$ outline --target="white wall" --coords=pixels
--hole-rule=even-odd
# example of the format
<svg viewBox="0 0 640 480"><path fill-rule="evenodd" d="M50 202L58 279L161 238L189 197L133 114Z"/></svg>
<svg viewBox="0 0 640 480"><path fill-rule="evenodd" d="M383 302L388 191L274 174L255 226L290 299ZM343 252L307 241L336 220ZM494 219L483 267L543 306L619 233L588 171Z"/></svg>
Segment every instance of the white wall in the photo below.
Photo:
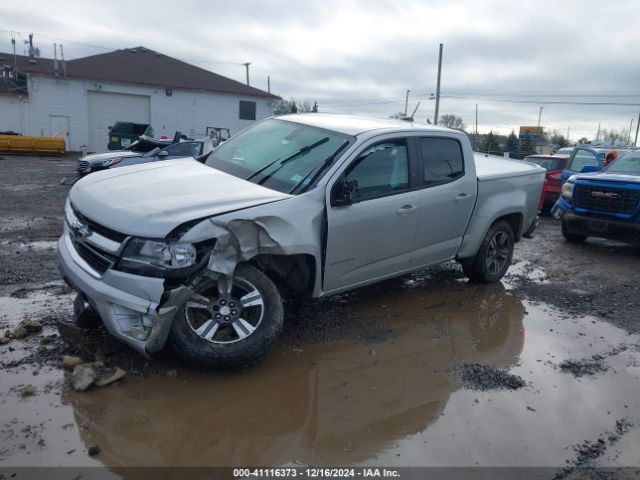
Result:
<svg viewBox="0 0 640 480"><path fill-rule="evenodd" d="M29 97L23 101L11 96L0 96L0 130L13 130L27 135L46 136L51 135L49 119L50 115L68 116L70 120L68 150L79 150L81 145L88 145L89 140L87 91L96 91L143 95L150 95L151 123L157 137L164 135L172 137L176 130L180 130L185 134L191 136L204 135L206 127L210 126L230 128L232 135L254 122L239 119L239 100L256 101L256 121L272 115L272 100L255 97L187 91L173 89L172 96L167 96L163 88L142 87L76 80L67 80L30 76L29 81Z"/></svg>
<svg viewBox="0 0 640 480"><path fill-rule="evenodd" d="M10 95L0 95L0 131L8 131L12 130L16 132L21 132L23 129L23 98L21 97Z"/></svg>

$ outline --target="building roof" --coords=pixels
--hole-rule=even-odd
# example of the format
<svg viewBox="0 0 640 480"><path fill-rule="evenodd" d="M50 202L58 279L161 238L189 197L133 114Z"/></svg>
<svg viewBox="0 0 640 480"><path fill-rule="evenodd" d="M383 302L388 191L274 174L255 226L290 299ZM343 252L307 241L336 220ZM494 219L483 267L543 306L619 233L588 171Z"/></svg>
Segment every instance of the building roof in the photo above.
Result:
<svg viewBox="0 0 640 480"><path fill-rule="evenodd" d="M137 85L221 93L277 99L281 98L264 91L143 47L135 47L66 61L67 79L85 79L103 82L111 82ZM35 63L29 61L29 57L17 55L18 70L34 75L54 76L54 63L52 59L36 58ZM0 53L0 67L5 64L14 66L14 54Z"/></svg>

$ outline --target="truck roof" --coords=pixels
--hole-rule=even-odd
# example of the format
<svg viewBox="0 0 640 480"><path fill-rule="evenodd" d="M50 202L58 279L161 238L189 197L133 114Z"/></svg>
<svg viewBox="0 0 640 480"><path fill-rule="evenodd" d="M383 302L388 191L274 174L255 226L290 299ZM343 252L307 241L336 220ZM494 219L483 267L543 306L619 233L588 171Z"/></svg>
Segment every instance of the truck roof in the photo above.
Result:
<svg viewBox="0 0 640 480"><path fill-rule="evenodd" d="M336 114L306 113L304 114L292 114L279 116L275 118L317 127L350 135L358 135L362 133L374 130L406 130L435 131L453 131L447 128L397 119L376 118L360 116Z"/></svg>

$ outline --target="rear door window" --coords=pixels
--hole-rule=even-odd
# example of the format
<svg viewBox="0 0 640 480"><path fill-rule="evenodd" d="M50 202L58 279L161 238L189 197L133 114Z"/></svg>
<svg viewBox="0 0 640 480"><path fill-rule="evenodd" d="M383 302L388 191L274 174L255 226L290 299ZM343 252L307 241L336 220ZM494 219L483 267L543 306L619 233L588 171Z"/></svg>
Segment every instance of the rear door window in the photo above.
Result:
<svg viewBox="0 0 640 480"><path fill-rule="evenodd" d="M449 138L421 137L419 144L422 161L424 174L424 181L427 186L431 186L438 185L454 181L464 175L464 159L462 149L460 144L457 140Z"/></svg>

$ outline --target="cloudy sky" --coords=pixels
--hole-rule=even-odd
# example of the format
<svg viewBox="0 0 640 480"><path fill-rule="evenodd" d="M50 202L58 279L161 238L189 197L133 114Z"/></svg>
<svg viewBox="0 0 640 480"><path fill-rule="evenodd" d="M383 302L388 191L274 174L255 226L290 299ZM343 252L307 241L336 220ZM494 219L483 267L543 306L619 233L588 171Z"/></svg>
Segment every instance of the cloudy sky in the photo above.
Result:
<svg viewBox="0 0 640 480"><path fill-rule="evenodd" d="M141 45L241 81L245 80L244 62L250 62L251 85L266 89L269 75L273 92L285 97L318 102L321 111L386 116L404 110L405 92L410 89L410 110L421 101L415 120L434 119L434 101L428 98L436 89L438 45L444 43L444 53L440 112L461 115L469 132L474 130L476 103L479 111L478 130L506 134L522 125L536 125L541 106L543 127L570 133L570 138L595 137L599 122L603 128L628 131L633 118L632 141L640 108L640 2L634 0L492 1L333 0L311 1L256 0L214 1L194 0L170 1L74 1L33 0L0 3L0 51L10 52L12 30L20 43L31 31L44 56L51 56L53 42L63 43L66 59Z"/></svg>

